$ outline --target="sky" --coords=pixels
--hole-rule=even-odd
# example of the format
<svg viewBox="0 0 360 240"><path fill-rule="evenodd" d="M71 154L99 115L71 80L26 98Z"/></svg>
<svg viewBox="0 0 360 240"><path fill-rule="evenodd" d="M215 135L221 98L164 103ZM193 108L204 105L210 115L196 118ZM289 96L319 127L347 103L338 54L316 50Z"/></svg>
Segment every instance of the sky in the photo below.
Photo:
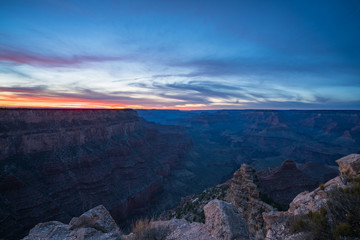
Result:
<svg viewBox="0 0 360 240"><path fill-rule="evenodd" d="M192 110L197 109L360 109L360 0L295 1L286 0L213 1L175 0L171 1L71 0L0 0L0 107L122 108L144 108Z"/></svg>

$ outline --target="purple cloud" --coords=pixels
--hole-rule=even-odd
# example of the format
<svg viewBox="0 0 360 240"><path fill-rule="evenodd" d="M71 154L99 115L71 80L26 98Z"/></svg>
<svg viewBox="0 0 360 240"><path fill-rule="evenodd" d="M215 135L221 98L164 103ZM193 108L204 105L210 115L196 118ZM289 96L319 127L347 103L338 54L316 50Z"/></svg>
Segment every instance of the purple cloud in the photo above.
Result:
<svg viewBox="0 0 360 240"><path fill-rule="evenodd" d="M21 64L38 66L47 67L60 67L78 65L89 62L95 62L116 61L131 60L131 57L124 57L104 56L82 55L75 55L70 57L56 56L51 56L33 52L25 50L16 50L0 49L0 62L8 63L14 65L21 65Z"/></svg>

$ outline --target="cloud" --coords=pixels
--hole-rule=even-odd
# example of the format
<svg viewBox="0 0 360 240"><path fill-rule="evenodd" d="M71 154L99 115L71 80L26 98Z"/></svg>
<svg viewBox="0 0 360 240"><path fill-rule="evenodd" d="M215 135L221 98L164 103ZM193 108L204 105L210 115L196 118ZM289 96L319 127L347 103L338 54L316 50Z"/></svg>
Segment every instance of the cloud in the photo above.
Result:
<svg viewBox="0 0 360 240"><path fill-rule="evenodd" d="M7 92L16 93L21 95L22 94L36 94L43 93L47 90L47 86L43 85L38 85L40 86L28 87L13 86L11 87L0 87L0 92Z"/></svg>
<svg viewBox="0 0 360 240"><path fill-rule="evenodd" d="M0 49L0 63L2 62L7 63L13 65L21 65L21 64L38 66L45 67L57 67L76 66L84 63L91 62L119 61L131 60L131 57L122 57L104 56L82 55L75 55L70 57L56 56L45 55L40 53L31 52L31 51L16 49L18 50Z"/></svg>
<svg viewBox="0 0 360 240"><path fill-rule="evenodd" d="M77 88L71 91L65 91L53 90L46 86L40 85L42 86L26 87L15 86L7 87L0 87L0 95L2 91L3 92L10 93L12 97L16 98L17 97L26 98L30 101L32 99L36 99L40 97L44 99L50 99L56 100L61 99L75 102L78 101L92 101L106 104L133 105L153 107L171 106L179 102L177 101L164 101L164 99L157 99L150 95L138 96L141 95L137 92L125 91L121 92L117 91L109 92L101 92L86 88Z"/></svg>
<svg viewBox="0 0 360 240"><path fill-rule="evenodd" d="M182 77L186 78L203 77L209 77L214 78L232 76L238 77L247 76L256 76L263 77L264 79L276 77L278 82L288 82L300 77L303 81L309 76L315 76L323 78L328 78L328 81L336 76L346 76L346 81L342 78L343 82L349 82L351 77L357 77L360 73L360 64L352 64L346 63L338 59L334 59L330 57L326 58L319 56L306 57L281 55L275 53L272 55L268 55L247 57L203 58L192 60L171 60L162 63L171 67L182 68L189 73L169 74L165 74L153 75L153 79L171 77ZM325 84L320 80L311 83L321 84Z"/></svg>
<svg viewBox="0 0 360 240"><path fill-rule="evenodd" d="M181 82L167 83L153 82L152 84L138 83L133 83L132 86L140 87L142 88L151 89L153 94L166 98L175 99L183 101L192 104L208 104L212 103L212 99L221 99L224 101L234 101L234 99L239 99L251 101L256 101L256 99L247 89L240 87L236 87L216 82L206 81L191 81L187 82Z"/></svg>
<svg viewBox="0 0 360 240"><path fill-rule="evenodd" d="M0 73L11 74L17 76L21 78L29 79L33 79L32 78L30 75L12 68L8 67L9 68L4 68L0 67Z"/></svg>

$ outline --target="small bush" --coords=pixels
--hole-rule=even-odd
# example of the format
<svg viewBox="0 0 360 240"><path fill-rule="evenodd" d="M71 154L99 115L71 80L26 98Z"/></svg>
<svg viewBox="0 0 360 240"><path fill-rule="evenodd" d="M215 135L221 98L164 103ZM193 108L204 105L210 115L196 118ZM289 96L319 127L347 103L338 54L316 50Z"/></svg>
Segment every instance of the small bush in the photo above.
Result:
<svg viewBox="0 0 360 240"><path fill-rule="evenodd" d="M141 219L137 220L135 224L132 227L133 236L130 240L165 240L168 234L169 234L169 230L167 227L161 226L153 226L153 220L151 220L144 218L146 219Z"/></svg>
<svg viewBox="0 0 360 240"><path fill-rule="evenodd" d="M354 232L353 232L352 228L349 223L344 223L344 222L337 225L336 225L333 231L333 236L334 234L335 239L341 239L342 235L343 236L351 237L349 236L355 236Z"/></svg>
<svg viewBox="0 0 360 240"><path fill-rule="evenodd" d="M326 208L322 207L319 212L311 212L305 216L301 216L289 222L290 226L289 226L292 233L301 232L310 232L314 239L330 239L345 239L348 237L360 237L360 178L356 177L351 179L352 184L345 188L335 188L328 192L330 198L327 202Z"/></svg>
<svg viewBox="0 0 360 240"><path fill-rule="evenodd" d="M324 190L325 188L324 184L320 184L320 186L319 186L321 190Z"/></svg>
<svg viewBox="0 0 360 240"><path fill-rule="evenodd" d="M298 218L294 218L293 222L292 222L290 231L294 233L302 232L307 231L309 230L310 224L308 219Z"/></svg>

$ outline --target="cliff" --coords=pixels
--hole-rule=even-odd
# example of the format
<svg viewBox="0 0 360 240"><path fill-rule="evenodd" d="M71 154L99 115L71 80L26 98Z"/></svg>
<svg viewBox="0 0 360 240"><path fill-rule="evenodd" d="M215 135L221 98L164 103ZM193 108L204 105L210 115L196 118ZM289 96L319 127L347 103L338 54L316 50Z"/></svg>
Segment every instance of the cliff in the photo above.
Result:
<svg viewBox="0 0 360 240"><path fill-rule="evenodd" d="M186 161L186 154L191 145L191 140L182 132L166 126L159 128L143 122L134 110L40 110L18 109L11 110L0 109L0 236L10 239L25 235L28 230L39 222L51 220L68 221L73 217L97 205L102 204L108 209L116 221L121 222L131 216L145 213L154 205L152 200L161 198L169 183L166 179Z"/></svg>
<svg viewBox="0 0 360 240"><path fill-rule="evenodd" d="M265 194L271 198L276 202L284 205L288 205L297 194L304 191L310 191L316 188L322 181L326 173L322 173L321 171L324 167L326 170L326 166L319 166L317 170L317 178L312 177L305 173L306 169L300 170L297 166L295 162L291 160L286 160L280 165L282 166L266 171L258 171L257 175L259 179L260 191ZM330 169L333 171L328 170L327 174L332 173L336 176L338 172L334 169Z"/></svg>

